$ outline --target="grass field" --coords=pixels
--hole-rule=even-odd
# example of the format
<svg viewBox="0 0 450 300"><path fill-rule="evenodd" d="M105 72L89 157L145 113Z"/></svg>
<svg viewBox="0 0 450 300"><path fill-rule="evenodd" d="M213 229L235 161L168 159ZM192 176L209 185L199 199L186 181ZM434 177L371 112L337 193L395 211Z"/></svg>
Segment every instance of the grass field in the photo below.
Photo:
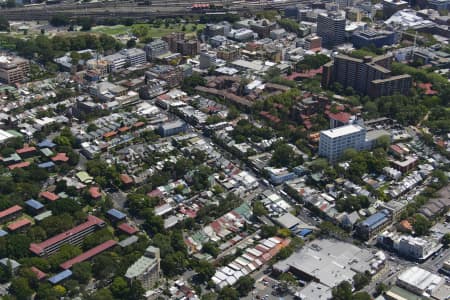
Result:
<svg viewBox="0 0 450 300"><path fill-rule="evenodd" d="M186 35L191 35L195 34L195 30L201 29L205 28L203 24L195 24L197 29L194 29L194 24L171 24L167 28L164 24L159 27L154 27L150 24L136 24L131 26L120 25L110 26L97 26L92 28L92 31L95 32L103 33L111 35L120 35L130 33L132 33L134 27L143 25L147 27L148 31L147 37L161 37L168 34L172 32L182 32L183 26L185 26L185 31Z"/></svg>

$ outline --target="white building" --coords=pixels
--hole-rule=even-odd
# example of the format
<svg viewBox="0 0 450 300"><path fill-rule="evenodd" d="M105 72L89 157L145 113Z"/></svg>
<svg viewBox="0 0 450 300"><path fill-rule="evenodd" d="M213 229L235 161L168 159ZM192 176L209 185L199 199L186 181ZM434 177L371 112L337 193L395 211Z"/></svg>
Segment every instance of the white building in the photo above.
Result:
<svg viewBox="0 0 450 300"><path fill-rule="evenodd" d="M334 162L341 157L345 150L352 148L358 151L365 149L365 144L366 132L365 128L359 125L350 124L345 126L340 127L323 131L320 133L319 150L319 155L328 158L329 161Z"/></svg>
<svg viewBox="0 0 450 300"><path fill-rule="evenodd" d="M146 63L146 54L144 50L136 48L132 48L130 49L123 49L123 50L119 52L126 57L128 61L128 65L132 66L135 65L142 64Z"/></svg>
<svg viewBox="0 0 450 300"><path fill-rule="evenodd" d="M440 276L431 273L427 271L416 266L413 266L407 270L402 273L397 280L397 285L413 293L427 297L429 297L434 291L439 289L445 282L444 278Z"/></svg>
<svg viewBox="0 0 450 300"><path fill-rule="evenodd" d="M115 53L117 54L114 54L103 57L103 60L107 62L107 68L108 72L113 72L117 70L119 70L126 67L128 62L128 60L126 56L119 53Z"/></svg>
<svg viewBox="0 0 450 300"><path fill-rule="evenodd" d="M149 290L156 284L159 279L160 275L160 249L152 246L149 246L146 250L143 256L137 260L134 264L127 269L125 276L129 281L138 280L141 282L142 286L145 290Z"/></svg>

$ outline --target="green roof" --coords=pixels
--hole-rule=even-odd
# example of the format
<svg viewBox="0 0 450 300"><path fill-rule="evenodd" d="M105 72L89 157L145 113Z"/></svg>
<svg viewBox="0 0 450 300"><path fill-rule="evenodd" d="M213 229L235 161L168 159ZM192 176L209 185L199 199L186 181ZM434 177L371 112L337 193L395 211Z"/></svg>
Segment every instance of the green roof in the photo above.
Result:
<svg viewBox="0 0 450 300"><path fill-rule="evenodd" d="M76 173L76 177L83 183L88 183L92 182L93 178L94 177L91 177L88 173L84 171L79 171L81 172Z"/></svg>
<svg viewBox="0 0 450 300"><path fill-rule="evenodd" d="M47 157L53 156L53 152L49 149L48 148L44 148L40 150L43 154Z"/></svg>

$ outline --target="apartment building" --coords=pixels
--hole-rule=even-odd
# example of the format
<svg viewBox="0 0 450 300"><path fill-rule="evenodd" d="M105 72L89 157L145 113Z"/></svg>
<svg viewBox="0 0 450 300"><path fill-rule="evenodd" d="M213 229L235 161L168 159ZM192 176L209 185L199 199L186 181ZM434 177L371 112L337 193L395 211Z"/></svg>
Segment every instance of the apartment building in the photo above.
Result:
<svg viewBox="0 0 450 300"><path fill-rule="evenodd" d="M146 291L152 289L159 279L161 271L160 268L160 249L152 246L149 246L145 251L144 255L140 258L132 265L127 269L125 276L129 281L137 280L141 282L142 286Z"/></svg>
<svg viewBox="0 0 450 300"><path fill-rule="evenodd" d="M10 84L21 82L26 78L26 74L30 72L30 68L29 61L18 57L4 56L0 56L0 81L5 83Z"/></svg>
<svg viewBox="0 0 450 300"><path fill-rule="evenodd" d="M169 52L169 46L167 42L161 39L157 39L147 44L144 48L146 55L148 61L152 61L156 59L156 58Z"/></svg>
<svg viewBox="0 0 450 300"><path fill-rule="evenodd" d="M355 149L359 151L364 149L365 145L366 131L364 127L357 125L349 124L351 125L342 126L340 127L322 131L320 134L319 147L319 155L327 158L331 162L336 162L343 154L345 150L351 148Z"/></svg>
<svg viewBox="0 0 450 300"><path fill-rule="evenodd" d="M132 48L128 49L124 49L119 53L123 55L127 58L128 65L131 66L142 64L145 64L147 60L146 57L146 52L141 49L135 48Z"/></svg>
<svg viewBox="0 0 450 300"><path fill-rule="evenodd" d="M408 94L412 84L412 77L409 75L404 75L392 76L390 71L393 58L391 54L374 57L364 57L363 59L351 57L346 55L338 54L333 60L323 66L322 87L328 87L335 82L340 83L344 88L351 87L356 91L374 97L390 95L395 93Z"/></svg>
<svg viewBox="0 0 450 300"><path fill-rule="evenodd" d="M57 252L63 245L68 244L79 246L82 243L85 237L91 234L98 229L104 227L106 223L102 220L92 215L89 215L86 222L79 225L67 231L57 235L44 241L40 243L31 243L29 247L30 251L37 255L42 257L46 257L51 255Z"/></svg>

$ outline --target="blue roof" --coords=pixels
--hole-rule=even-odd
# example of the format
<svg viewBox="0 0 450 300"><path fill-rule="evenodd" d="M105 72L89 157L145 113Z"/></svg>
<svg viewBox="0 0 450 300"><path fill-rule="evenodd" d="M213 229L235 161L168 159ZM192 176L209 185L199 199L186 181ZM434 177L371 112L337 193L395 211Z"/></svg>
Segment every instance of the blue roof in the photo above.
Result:
<svg viewBox="0 0 450 300"><path fill-rule="evenodd" d="M56 284L72 276L72 271L68 270L66 270L59 273L48 279L49 282L53 284Z"/></svg>
<svg viewBox="0 0 450 300"><path fill-rule="evenodd" d="M120 220L126 218L126 215L120 211L115 209L111 209L106 212L109 214L109 215L114 217L115 218Z"/></svg>
<svg viewBox="0 0 450 300"><path fill-rule="evenodd" d="M0 229L0 237L2 237L8 235L8 232L5 231Z"/></svg>
<svg viewBox="0 0 450 300"><path fill-rule="evenodd" d="M27 201L26 200L25 204L30 207L34 209L38 210L44 207L44 205L40 202L34 199L31 199Z"/></svg>
<svg viewBox="0 0 450 300"><path fill-rule="evenodd" d="M313 232L312 231L311 229L302 229L298 234L299 236L304 237Z"/></svg>
<svg viewBox="0 0 450 300"><path fill-rule="evenodd" d="M38 164L38 167L41 168L50 168L55 166L55 164L51 161L47 161L49 162L46 162Z"/></svg>
<svg viewBox="0 0 450 300"><path fill-rule="evenodd" d="M382 210L372 215L362 222L362 225L371 228L375 228L377 227L386 221L389 217L389 212L386 210Z"/></svg>
<svg viewBox="0 0 450 300"><path fill-rule="evenodd" d="M38 145L39 148L52 148L56 146L56 144L49 140L45 140L41 141Z"/></svg>

